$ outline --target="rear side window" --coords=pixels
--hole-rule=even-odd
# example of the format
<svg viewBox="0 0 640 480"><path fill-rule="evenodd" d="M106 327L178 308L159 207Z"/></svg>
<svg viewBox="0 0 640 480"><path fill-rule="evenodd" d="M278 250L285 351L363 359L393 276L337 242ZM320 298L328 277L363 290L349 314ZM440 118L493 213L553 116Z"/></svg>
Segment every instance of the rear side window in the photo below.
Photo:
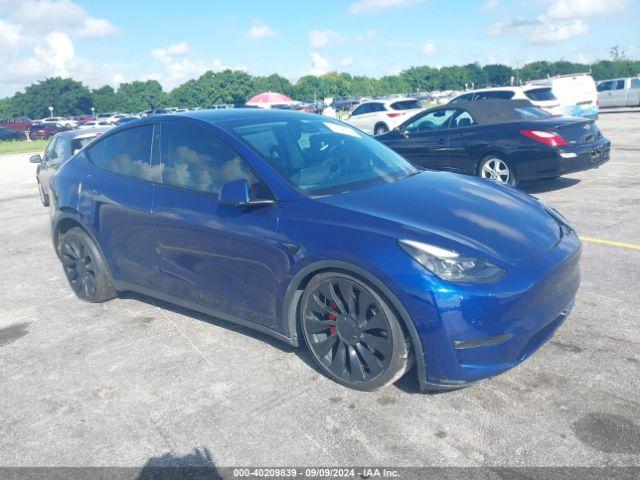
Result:
<svg viewBox="0 0 640 480"><path fill-rule="evenodd" d="M620 90L624 89L625 85L625 80L618 80L615 82L614 89L616 90Z"/></svg>
<svg viewBox="0 0 640 480"><path fill-rule="evenodd" d="M635 78L637 79L631 79L630 86L631 89L636 89L640 88L640 79L639 79Z"/></svg>
<svg viewBox="0 0 640 480"><path fill-rule="evenodd" d="M498 99L508 100L513 98L515 94L513 91L509 91L505 90L503 91L497 90L499 91L493 91L477 92L474 97L475 101L481 100Z"/></svg>
<svg viewBox="0 0 640 480"><path fill-rule="evenodd" d="M525 96L530 100L537 101L552 101L557 99L553 93L551 88L541 88L529 90L525 92Z"/></svg>
<svg viewBox="0 0 640 480"><path fill-rule="evenodd" d="M153 125L146 125L121 131L102 139L88 149L87 154L92 164L97 167L114 173L144 180L152 180L150 163L151 157L151 148L153 133Z"/></svg>
<svg viewBox="0 0 640 480"><path fill-rule="evenodd" d="M189 124L162 124L161 143L162 179L164 184L197 191L217 194L221 186L230 181L240 179L246 179L253 194L258 184L258 180L244 160L237 155L233 150L209 132Z"/></svg>
<svg viewBox="0 0 640 480"><path fill-rule="evenodd" d="M405 100L401 101L395 102L390 105L393 110L403 110L420 109L422 108L420 104L417 100Z"/></svg>
<svg viewBox="0 0 640 480"><path fill-rule="evenodd" d="M473 96L473 93L468 93L470 94L465 94L455 98L449 103L456 103L466 101L471 101Z"/></svg>

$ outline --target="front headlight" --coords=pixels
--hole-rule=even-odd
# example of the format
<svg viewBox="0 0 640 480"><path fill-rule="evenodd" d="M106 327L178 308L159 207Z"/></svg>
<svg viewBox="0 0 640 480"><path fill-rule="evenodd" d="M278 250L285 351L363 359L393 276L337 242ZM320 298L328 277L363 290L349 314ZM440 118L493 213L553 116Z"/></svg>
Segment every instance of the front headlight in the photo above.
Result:
<svg viewBox="0 0 640 480"><path fill-rule="evenodd" d="M423 243L409 240L399 240L399 244L407 253L428 270L443 280L458 283L488 283L495 282L506 274L506 270L487 261L476 257L463 256L454 251L444 249Z"/></svg>

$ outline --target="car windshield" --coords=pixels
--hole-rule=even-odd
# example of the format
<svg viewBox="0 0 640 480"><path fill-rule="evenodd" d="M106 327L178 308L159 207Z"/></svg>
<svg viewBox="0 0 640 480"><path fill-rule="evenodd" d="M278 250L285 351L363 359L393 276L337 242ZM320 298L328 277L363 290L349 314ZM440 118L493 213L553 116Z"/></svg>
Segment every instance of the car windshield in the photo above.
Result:
<svg viewBox="0 0 640 480"><path fill-rule="evenodd" d="M321 196L338 194L382 184L394 182L418 171L413 166L397 154L377 141L345 124L318 116L318 119L289 119L260 123L236 121L227 126L258 153L273 169L303 193L310 196Z"/></svg>
<svg viewBox="0 0 640 480"><path fill-rule="evenodd" d="M539 108L531 106L532 107L522 107L514 108L514 112L517 118L525 120L542 118L552 116L548 112Z"/></svg>

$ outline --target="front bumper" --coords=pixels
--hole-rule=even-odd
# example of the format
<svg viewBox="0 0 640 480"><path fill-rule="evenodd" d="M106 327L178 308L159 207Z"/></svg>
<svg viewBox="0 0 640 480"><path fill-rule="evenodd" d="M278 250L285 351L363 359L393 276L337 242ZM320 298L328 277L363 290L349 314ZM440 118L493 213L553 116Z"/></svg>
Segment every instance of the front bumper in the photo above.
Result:
<svg viewBox="0 0 640 480"><path fill-rule="evenodd" d="M497 284L460 286L438 281L434 284L434 277L427 274L421 279L407 275L394 278L409 294L403 302L420 338L425 377L420 379L423 389L455 389L486 378L496 376L521 363L541 347L565 321L571 310L580 281L579 265L580 243L573 233L539 258L529 259L516 266Z"/></svg>

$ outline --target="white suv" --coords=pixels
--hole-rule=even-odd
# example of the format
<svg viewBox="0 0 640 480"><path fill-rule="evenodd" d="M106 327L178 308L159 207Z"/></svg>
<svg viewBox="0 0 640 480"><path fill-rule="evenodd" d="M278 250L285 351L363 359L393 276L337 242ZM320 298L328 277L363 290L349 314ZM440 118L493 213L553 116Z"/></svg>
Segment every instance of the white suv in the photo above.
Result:
<svg viewBox="0 0 640 480"><path fill-rule="evenodd" d="M387 100L372 100L361 103L344 121L361 130L369 134L377 135L385 133L392 130L405 121L423 110L421 105L418 100L411 98L395 98Z"/></svg>
<svg viewBox="0 0 640 480"><path fill-rule="evenodd" d="M66 127L75 128L78 126L78 122L74 120L69 119L62 117L49 117L41 120L40 123L55 123L60 124Z"/></svg>
<svg viewBox="0 0 640 480"><path fill-rule="evenodd" d="M553 93L551 86L529 85L517 86L498 87L474 90L466 92L453 98L449 103L452 104L464 101L475 101L492 99L515 100L529 100L533 105L542 109L554 115L560 115L563 113L560 102Z"/></svg>

